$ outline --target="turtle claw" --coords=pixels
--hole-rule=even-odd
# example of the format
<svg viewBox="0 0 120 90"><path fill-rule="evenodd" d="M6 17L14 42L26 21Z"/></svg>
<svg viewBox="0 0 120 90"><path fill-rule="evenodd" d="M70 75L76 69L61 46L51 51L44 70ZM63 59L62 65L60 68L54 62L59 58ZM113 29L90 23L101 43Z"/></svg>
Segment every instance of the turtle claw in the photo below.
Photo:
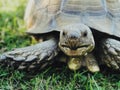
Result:
<svg viewBox="0 0 120 90"><path fill-rule="evenodd" d="M103 53L101 53L102 55L102 62L103 62L109 67L113 69L117 69L116 70L120 69L120 41L119 41L112 39L106 39L103 43L102 47L103 49Z"/></svg>
<svg viewBox="0 0 120 90"><path fill-rule="evenodd" d="M98 65L94 66L88 67L88 70L93 73L98 72L100 71L100 67L99 69Z"/></svg>

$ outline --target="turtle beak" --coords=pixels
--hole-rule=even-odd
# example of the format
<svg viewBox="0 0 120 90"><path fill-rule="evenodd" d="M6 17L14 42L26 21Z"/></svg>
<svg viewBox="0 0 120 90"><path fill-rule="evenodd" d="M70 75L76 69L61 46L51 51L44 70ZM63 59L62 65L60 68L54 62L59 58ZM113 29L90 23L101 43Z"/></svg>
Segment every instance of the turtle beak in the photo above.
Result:
<svg viewBox="0 0 120 90"><path fill-rule="evenodd" d="M91 52L94 48L94 44L84 45L80 45L82 46L72 48L68 46L62 45L59 43L59 46L60 48L66 55L74 57L79 56L87 55L87 53Z"/></svg>

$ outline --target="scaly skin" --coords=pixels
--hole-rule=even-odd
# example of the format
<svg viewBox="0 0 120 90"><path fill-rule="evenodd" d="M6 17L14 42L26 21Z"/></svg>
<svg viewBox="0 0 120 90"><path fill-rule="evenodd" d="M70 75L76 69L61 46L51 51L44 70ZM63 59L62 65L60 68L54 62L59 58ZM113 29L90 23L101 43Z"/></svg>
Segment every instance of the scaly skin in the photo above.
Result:
<svg viewBox="0 0 120 90"><path fill-rule="evenodd" d="M85 59L86 64L86 68L87 67L89 71L94 72L92 73L100 71L100 69L98 63L96 59L92 53L91 53L87 55L86 55L84 59Z"/></svg>
<svg viewBox="0 0 120 90"><path fill-rule="evenodd" d="M14 65L13 66L17 65L17 68L20 69L26 69L24 68L31 69L37 67L41 67L44 65L40 66L39 65L43 62L45 62L47 65L47 61L48 62L58 54L59 50L57 43L57 40L53 39L50 39L50 40L42 42L43 43L38 43L38 44L22 48L15 49L15 50L4 53L0 56L0 60L1 64L3 63L4 65L4 62L7 63L7 61L10 66ZM19 64L16 64L17 63Z"/></svg>
<svg viewBox="0 0 120 90"><path fill-rule="evenodd" d="M103 40L101 44L102 44L102 47L100 55L101 57L102 62L108 66L109 67L113 69L115 69L120 70L120 41L112 39L106 39L104 40Z"/></svg>
<svg viewBox="0 0 120 90"><path fill-rule="evenodd" d="M80 67L85 66L89 71L95 73L93 72L97 72L101 70L100 69L95 57L94 57L92 53L90 54L88 54L88 55L75 58L74 56L74 58L70 57L67 61L68 61L67 64L68 62L68 67L72 70L74 71L80 69Z"/></svg>

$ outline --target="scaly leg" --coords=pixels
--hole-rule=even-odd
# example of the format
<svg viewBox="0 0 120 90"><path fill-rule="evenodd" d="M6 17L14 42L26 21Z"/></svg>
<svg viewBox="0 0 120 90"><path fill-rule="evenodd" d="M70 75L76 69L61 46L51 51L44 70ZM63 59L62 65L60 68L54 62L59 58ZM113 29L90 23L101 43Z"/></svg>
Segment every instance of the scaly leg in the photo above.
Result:
<svg viewBox="0 0 120 90"><path fill-rule="evenodd" d="M70 57L67 63L69 68L70 69L74 71L80 69L82 65L82 58L76 58Z"/></svg>
<svg viewBox="0 0 120 90"><path fill-rule="evenodd" d="M113 69L120 69L120 41L112 39L107 39L102 42L103 44L102 45L101 58L102 62L108 66L109 67Z"/></svg>
<svg viewBox="0 0 120 90"><path fill-rule="evenodd" d="M80 69L82 65L83 66L87 67L87 69L91 72L96 72L100 71L98 64L95 58L92 54L88 54L88 55L75 58L71 57L69 58L68 63L68 67L72 70L74 71Z"/></svg>
<svg viewBox="0 0 120 90"><path fill-rule="evenodd" d="M36 66L40 66L38 65L42 63L40 62L46 62L46 63L51 60L57 55L59 51L58 44L57 40L53 39L49 39L51 40L46 41L30 46L22 48L15 49L15 50L4 53L1 55L0 56L0 62L4 64L4 62L8 62L8 64L12 66L13 65L18 65L19 70L20 69L29 68L34 68ZM19 64L16 64L17 63Z"/></svg>
<svg viewBox="0 0 120 90"><path fill-rule="evenodd" d="M96 59L93 54L87 54L89 55L85 56L86 67L87 67L89 71L93 72L97 72L101 70L100 69L96 60Z"/></svg>

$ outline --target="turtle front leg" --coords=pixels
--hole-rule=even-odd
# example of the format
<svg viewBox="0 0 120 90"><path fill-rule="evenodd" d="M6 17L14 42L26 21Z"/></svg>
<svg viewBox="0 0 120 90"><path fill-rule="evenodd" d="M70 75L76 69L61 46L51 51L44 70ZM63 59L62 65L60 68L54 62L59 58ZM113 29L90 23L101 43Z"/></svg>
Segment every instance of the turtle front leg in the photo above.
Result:
<svg viewBox="0 0 120 90"><path fill-rule="evenodd" d="M92 53L87 55L86 55L84 59L85 59L85 62L86 66L90 72L96 72L100 71L100 69L96 59Z"/></svg>
<svg viewBox="0 0 120 90"><path fill-rule="evenodd" d="M82 58L78 58L70 57L68 61L67 59L68 62L67 62L69 69L74 71L80 69L82 65Z"/></svg>
<svg viewBox="0 0 120 90"><path fill-rule="evenodd" d="M120 41L112 39L107 39L103 41L102 44L101 58L102 62L108 66L109 67L113 69L117 69L116 70L120 69Z"/></svg>
<svg viewBox="0 0 120 90"><path fill-rule="evenodd" d="M77 70L81 68L81 66L85 66L89 71L95 73L93 72L97 72L101 70L100 69L97 62L95 58L92 54L87 54L89 55L78 57L70 57L67 63L68 63L69 70L70 69L74 71Z"/></svg>
<svg viewBox="0 0 120 90"><path fill-rule="evenodd" d="M12 61L17 62L25 62L21 64L21 65L26 63L27 62L31 62L36 61L34 62L39 63L43 61L45 62L44 60L49 61L57 55L59 51L58 44L57 40L55 39L51 39L47 41L46 41L30 46L22 48L19 48L12 51L6 52L1 55L0 56L0 61L1 63L5 61L14 62Z"/></svg>

